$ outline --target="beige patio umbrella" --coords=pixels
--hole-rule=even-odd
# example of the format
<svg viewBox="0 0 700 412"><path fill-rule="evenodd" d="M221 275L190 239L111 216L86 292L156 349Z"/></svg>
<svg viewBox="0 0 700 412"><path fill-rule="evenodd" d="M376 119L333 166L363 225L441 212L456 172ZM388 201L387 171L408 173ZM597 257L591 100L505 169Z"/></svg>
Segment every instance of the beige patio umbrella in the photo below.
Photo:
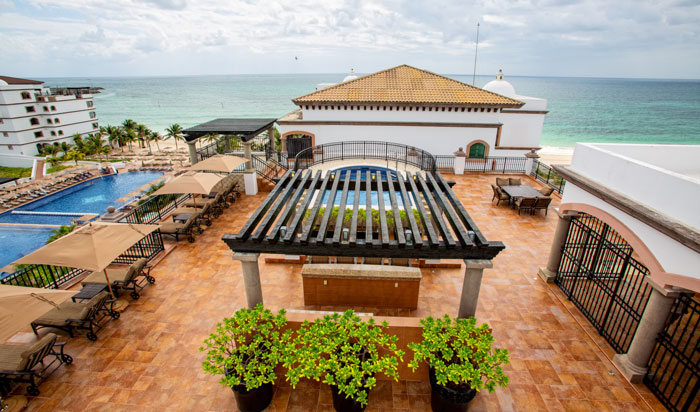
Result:
<svg viewBox="0 0 700 412"><path fill-rule="evenodd" d="M182 194L186 193L197 194L209 194L217 183L218 183L224 178L221 175L213 173L191 173L191 172L179 176L166 183L158 190L150 195L155 196L167 194ZM196 200L193 199L196 208Z"/></svg>
<svg viewBox="0 0 700 412"><path fill-rule="evenodd" d="M83 269L95 272L103 271L111 294L114 296L106 269L115 259L136 243L152 232L158 229L158 225L127 224L92 222L81 228L48 244L32 253L17 260L11 265L24 264L43 264Z"/></svg>
<svg viewBox="0 0 700 412"><path fill-rule="evenodd" d="M183 169L187 170L208 171L231 172L241 165L245 163L248 159L236 156L218 154L210 157L202 161Z"/></svg>
<svg viewBox="0 0 700 412"><path fill-rule="evenodd" d="M0 343L2 343L36 319L77 293L77 290L72 291L4 285L0 285Z"/></svg>

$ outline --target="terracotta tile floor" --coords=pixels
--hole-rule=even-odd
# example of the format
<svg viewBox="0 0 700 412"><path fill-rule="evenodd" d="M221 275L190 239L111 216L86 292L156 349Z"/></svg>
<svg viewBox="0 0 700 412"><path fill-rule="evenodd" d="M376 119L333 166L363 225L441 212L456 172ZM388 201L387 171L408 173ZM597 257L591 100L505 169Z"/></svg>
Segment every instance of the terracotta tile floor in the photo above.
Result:
<svg viewBox="0 0 700 412"><path fill-rule="evenodd" d="M90 342L83 337L71 339L65 349L76 359L73 365L61 368L41 386L41 396L31 400L28 411L119 410L146 410L231 411L236 409L231 391L219 385L216 378L205 374L200 367L203 357L197 349L217 321L245 305L240 263L232 260L230 251L220 239L224 233L236 233L266 195L262 193L252 197L244 196L191 244L182 242L152 270L157 283L144 289L141 300L132 302L118 321L111 322L101 331L97 342ZM498 346L510 349L512 362L506 369L511 381L508 389L500 389L494 394L480 393L471 404L470 411L610 411L664 409L643 385L631 385L622 378L608 359L614 353L555 286L543 283L537 276L537 269L546 263L557 218L555 212L545 216L519 215L508 207L491 205L491 184L496 176L445 176L458 182L454 189L488 240L502 240L507 248L494 261L494 268L485 272L476 319L491 324ZM463 276L463 269L424 269L418 310L400 314L414 316L456 314ZM268 307L303 308L300 265L266 264L260 259L264 298ZM381 382L372 393L367 411L430 411L428 384L420 382L388 382ZM277 388L271 411L331 411L330 390L313 383L304 384L293 390L282 383Z"/></svg>

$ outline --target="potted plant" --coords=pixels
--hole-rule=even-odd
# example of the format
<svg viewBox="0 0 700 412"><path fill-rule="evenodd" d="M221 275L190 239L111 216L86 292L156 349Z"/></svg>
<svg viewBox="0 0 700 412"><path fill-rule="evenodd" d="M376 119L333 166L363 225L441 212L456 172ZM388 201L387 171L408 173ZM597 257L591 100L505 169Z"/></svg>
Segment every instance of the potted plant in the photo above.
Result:
<svg viewBox="0 0 700 412"><path fill-rule="evenodd" d="M434 412L465 412L468 404L481 389L485 388L492 393L497 386L506 387L509 380L500 366L509 363L508 350L492 348L494 340L491 330L487 323L477 327L475 318L453 318L446 314L442 319L429 317L421 319L423 342L411 342L408 346L414 353L414 359L409 362L409 367L415 371L423 361L428 364L431 387L431 405Z"/></svg>
<svg viewBox="0 0 700 412"><path fill-rule="evenodd" d="M383 322L380 327L373 319L362 321L351 309L341 314L327 315L312 322L306 321L300 326L294 339L287 344L283 365L288 371L286 376L293 388L304 377L329 384L332 391L334 409L339 412L363 411L367 405L368 393L376 384L375 374L381 373L390 378L398 380L397 366L405 353L396 347L397 336L386 334L387 323Z"/></svg>
<svg viewBox="0 0 700 412"><path fill-rule="evenodd" d="M222 375L220 383L232 389L239 410L243 412L258 412L263 410L270 404L273 394L273 384L276 379L275 368L280 362L281 351L292 332L282 330L286 324L285 310L280 310L276 315L259 303L254 309L240 309L230 318L224 318L222 322L217 324L216 331L206 339L199 351L206 351L206 358L203 364L203 369L213 375Z"/></svg>

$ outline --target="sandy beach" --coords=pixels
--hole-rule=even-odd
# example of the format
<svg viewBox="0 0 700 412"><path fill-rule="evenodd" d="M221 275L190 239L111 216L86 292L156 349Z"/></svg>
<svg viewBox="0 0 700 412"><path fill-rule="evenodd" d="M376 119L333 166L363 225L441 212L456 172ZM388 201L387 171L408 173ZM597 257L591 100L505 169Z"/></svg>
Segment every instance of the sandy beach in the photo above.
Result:
<svg viewBox="0 0 700 412"><path fill-rule="evenodd" d="M540 157L539 161L546 164L550 165L555 164L570 164L573 154L573 148L553 147L543 147L538 153Z"/></svg>

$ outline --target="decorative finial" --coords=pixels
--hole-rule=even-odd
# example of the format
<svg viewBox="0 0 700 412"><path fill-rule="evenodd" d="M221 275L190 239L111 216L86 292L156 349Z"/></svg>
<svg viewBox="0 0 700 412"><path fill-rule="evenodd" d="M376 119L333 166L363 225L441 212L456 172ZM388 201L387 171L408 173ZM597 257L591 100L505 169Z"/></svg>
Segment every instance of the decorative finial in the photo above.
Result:
<svg viewBox="0 0 700 412"><path fill-rule="evenodd" d="M497 74L497 80L503 80L503 74L502 69L499 69L498 73Z"/></svg>

